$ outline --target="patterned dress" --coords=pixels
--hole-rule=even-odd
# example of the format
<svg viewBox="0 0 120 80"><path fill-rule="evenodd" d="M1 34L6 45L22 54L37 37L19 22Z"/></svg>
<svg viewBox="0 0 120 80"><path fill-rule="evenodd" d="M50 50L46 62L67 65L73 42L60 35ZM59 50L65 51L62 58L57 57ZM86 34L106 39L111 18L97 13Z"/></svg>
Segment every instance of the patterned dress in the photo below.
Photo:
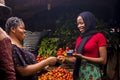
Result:
<svg viewBox="0 0 120 80"><path fill-rule="evenodd" d="M101 80L101 74L99 65L95 64L92 63L85 60L82 60L81 63L83 65L80 66L79 73L80 80Z"/></svg>

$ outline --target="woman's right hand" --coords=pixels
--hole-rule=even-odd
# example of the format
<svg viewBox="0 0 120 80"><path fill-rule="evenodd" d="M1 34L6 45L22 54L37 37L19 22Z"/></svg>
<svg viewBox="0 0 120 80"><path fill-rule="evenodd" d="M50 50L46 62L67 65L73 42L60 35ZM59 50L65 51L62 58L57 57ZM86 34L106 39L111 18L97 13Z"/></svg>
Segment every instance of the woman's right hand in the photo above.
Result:
<svg viewBox="0 0 120 80"><path fill-rule="evenodd" d="M55 65L56 61L57 63L57 58L55 57L49 57L46 59L48 63L48 65Z"/></svg>

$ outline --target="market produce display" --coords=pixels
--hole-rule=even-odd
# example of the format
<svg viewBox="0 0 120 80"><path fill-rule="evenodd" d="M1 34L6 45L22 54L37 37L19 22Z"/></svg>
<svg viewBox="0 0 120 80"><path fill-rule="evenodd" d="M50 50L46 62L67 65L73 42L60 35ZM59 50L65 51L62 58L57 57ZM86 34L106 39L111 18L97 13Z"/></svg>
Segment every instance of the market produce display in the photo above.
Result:
<svg viewBox="0 0 120 80"><path fill-rule="evenodd" d="M57 51L58 47L58 44L59 38L44 38L41 42L41 43L38 50L38 55L43 57L56 56Z"/></svg>
<svg viewBox="0 0 120 80"><path fill-rule="evenodd" d="M67 52L71 49L68 47L66 47L65 50L63 48L59 48L57 52L57 56L67 56Z"/></svg>
<svg viewBox="0 0 120 80"><path fill-rule="evenodd" d="M70 49L68 46L64 48L58 48L57 44L54 44L58 41L57 37L55 40L55 38L53 39L49 39L45 40L47 39L43 40L43 41L40 46L41 46L38 51L38 55L36 57L36 61L39 62L51 56L57 56L55 57L60 56L67 56L67 53ZM72 80L72 73L69 71L70 70L64 67L56 66L51 66L53 67L49 66L49 68L45 69L49 72L43 73L40 71L40 74L42 74L38 76L38 80ZM48 44L49 41L49 46Z"/></svg>
<svg viewBox="0 0 120 80"><path fill-rule="evenodd" d="M36 60L37 62L40 62L41 60L46 59L47 57L49 57L49 56L67 56L67 52L70 51L70 48L69 47L66 47L64 50L63 48L60 48L56 51L56 55L55 55L55 52L54 55L52 55L52 53L51 52L53 52L52 50L50 53L49 52L46 52L46 54L44 53L45 51L43 52L43 54L42 54L42 51L40 51L41 50L41 48L39 49L39 54L37 55ZM52 49L52 48L51 49ZM55 48L56 49L56 48ZM46 51L47 51L47 50ZM55 50L54 51L55 51Z"/></svg>
<svg viewBox="0 0 120 80"><path fill-rule="evenodd" d="M72 80L72 74L66 69L59 67L56 68L51 71L41 75L42 76L38 76L38 80Z"/></svg>

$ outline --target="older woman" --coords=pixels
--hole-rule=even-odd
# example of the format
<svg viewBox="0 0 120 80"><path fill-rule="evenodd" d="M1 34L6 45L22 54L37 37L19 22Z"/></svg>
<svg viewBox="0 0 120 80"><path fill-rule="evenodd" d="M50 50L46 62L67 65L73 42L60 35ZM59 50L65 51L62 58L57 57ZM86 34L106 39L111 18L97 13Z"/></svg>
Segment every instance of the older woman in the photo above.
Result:
<svg viewBox="0 0 120 80"><path fill-rule="evenodd" d="M42 69L46 66L49 65L54 65L56 62L56 57L50 57L38 63L36 63L36 60L34 55L32 55L34 54L30 52L23 48L23 44L22 46L21 41L23 41L25 38L25 34L26 30L25 29L25 25L22 19L21 19L17 17L12 17L8 19L5 26L6 27L6 31L10 37L10 38L12 42L12 51L13 59L15 67L16 72L17 80L37 80L36 74L37 72L38 71Z"/></svg>

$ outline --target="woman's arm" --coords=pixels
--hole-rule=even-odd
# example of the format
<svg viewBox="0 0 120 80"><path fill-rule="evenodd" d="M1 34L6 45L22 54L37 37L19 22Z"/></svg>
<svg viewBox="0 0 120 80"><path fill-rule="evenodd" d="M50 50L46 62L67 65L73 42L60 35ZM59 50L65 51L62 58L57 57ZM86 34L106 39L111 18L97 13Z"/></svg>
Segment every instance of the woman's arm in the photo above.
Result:
<svg viewBox="0 0 120 80"><path fill-rule="evenodd" d="M38 71L44 68L45 66L50 65L54 65L56 62L56 57L50 57L38 63L30 65L28 65L24 67L22 66L16 67L16 69L21 76L28 76L34 74Z"/></svg>
<svg viewBox="0 0 120 80"><path fill-rule="evenodd" d="M62 56L58 56L57 58L59 63L69 62L68 63L70 62L73 63L77 60L76 59L74 56L67 56L69 57Z"/></svg>
<svg viewBox="0 0 120 80"><path fill-rule="evenodd" d="M99 47L99 53L100 57L96 58L88 57L81 54L72 54L75 56L79 56L79 57L87 60L94 63L105 64L106 64L107 58L107 50L105 46L101 47Z"/></svg>

